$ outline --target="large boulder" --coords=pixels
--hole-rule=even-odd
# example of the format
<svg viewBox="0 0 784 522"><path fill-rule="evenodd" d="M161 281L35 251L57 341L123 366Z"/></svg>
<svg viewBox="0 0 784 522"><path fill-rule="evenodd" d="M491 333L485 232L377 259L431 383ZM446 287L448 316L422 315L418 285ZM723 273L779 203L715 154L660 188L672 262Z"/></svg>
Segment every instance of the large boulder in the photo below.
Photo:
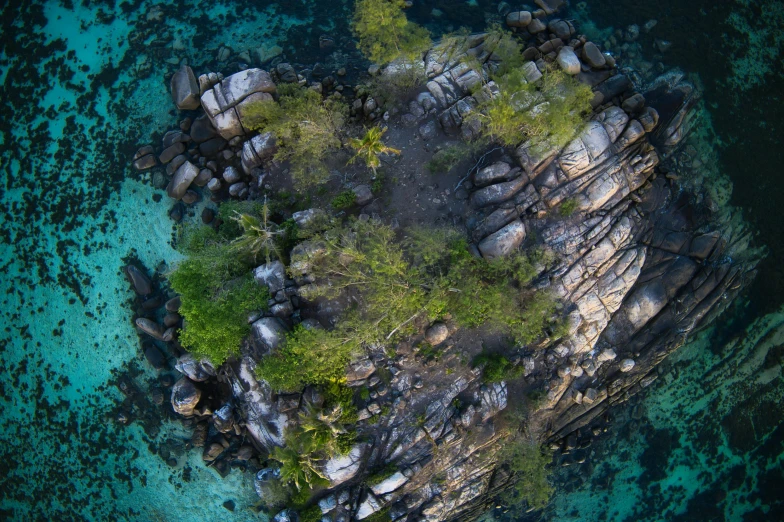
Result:
<svg viewBox="0 0 784 522"><path fill-rule="evenodd" d="M199 173L199 168L187 160L175 172L167 187L167 193L172 199L179 200L184 196L188 189Z"/></svg>
<svg viewBox="0 0 784 522"><path fill-rule="evenodd" d="M364 448L364 444L356 444L347 455L338 455L330 459L325 465L324 472L333 487L348 481L356 475L362 462L362 456Z"/></svg>
<svg viewBox="0 0 784 522"><path fill-rule="evenodd" d="M281 345L285 337L286 329L279 319L274 317L264 317L254 322L251 329L252 335L252 339L257 348L263 353L268 353L273 351Z"/></svg>
<svg viewBox="0 0 784 522"><path fill-rule="evenodd" d="M196 110L199 106L199 92L200 94L199 84L191 68L186 65L182 65L172 77L170 82L171 94L173 101L179 110Z"/></svg>
<svg viewBox="0 0 784 522"><path fill-rule="evenodd" d="M262 69L252 68L234 74L224 79L205 92L201 97L201 103L205 111L220 135L227 140L245 133L240 116L243 110L238 111L236 107L244 100L255 93L266 93L270 94L276 92L276 87L269 74Z"/></svg>
<svg viewBox="0 0 784 522"><path fill-rule="evenodd" d="M268 287L271 296L279 291L284 289L286 278L286 272L285 267L281 261L277 260L257 267L254 271L254 277L257 283Z"/></svg>
<svg viewBox="0 0 784 522"><path fill-rule="evenodd" d="M521 221L516 220L503 228L487 237L479 243L478 248L483 257L487 259L491 259L508 255L519 247L526 237L525 227Z"/></svg>
<svg viewBox="0 0 784 522"><path fill-rule="evenodd" d="M252 169L259 166L265 161L271 158L277 150L276 141L274 136L271 132L266 132L253 137L244 143L241 155L242 166L244 171L249 174Z"/></svg>
<svg viewBox="0 0 784 522"><path fill-rule="evenodd" d="M559 66L569 75L576 75L580 73L581 69L581 65L579 60L573 49L571 47L565 46L559 52L556 60Z"/></svg>
<svg viewBox="0 0 784 522"><path fill-rule="evenodd" d="M189 416L193 415L195 409L201 397L201 391L188 377L183 377L176 382L172 388L171 397L171 403L174 411L184 416Z"/></svg>

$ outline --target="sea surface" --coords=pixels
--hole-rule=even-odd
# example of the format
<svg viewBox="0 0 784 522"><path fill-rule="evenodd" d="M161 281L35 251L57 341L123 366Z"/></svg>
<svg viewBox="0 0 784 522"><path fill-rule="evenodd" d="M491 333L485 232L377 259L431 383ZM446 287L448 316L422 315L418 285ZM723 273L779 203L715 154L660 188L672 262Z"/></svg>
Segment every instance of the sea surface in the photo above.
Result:
<svg viewBox="0 0 784 522"><path fill-rule="evenodd" d="M170 246L175 229L167 200L148 175L135 172L129 163L138 146L156 142L180 121L169 96L167 78L184 60L200 71L234 72L244 51L256 58L343 65L348 59L350 1L177 1L7 0L1 8L0 89L0 221L0 300L0 520L112 520L167 521L258 520L250 473L235 469L225 479L203 464L199 451L186 452L187 431L165 414L154 423L139 421L149 412L134 411L128 426L116 422L124 396L117 383L128 378L142 395L163 385L144 357L132 320L134 295L120 268L132 259L161 276L179 256ZM784 8L782 2L742 0L592 0L572 3L567 16L600 45L618 30L656 20L650 31L643 31L629 59L685 69L702 85L717 139L714 153L733 184L733 201L759 231L758 242L770 250L754 286L721 324L699 337L663 367L663 376L648 395L616 413L616 428L596 442L584 464L560 463L557 479L563 487L544 516L550 520L783 520L782 509L782 345L784 341L784 236L782 232L784 201L784 61ZM466 26L475 31L498 20L499 1L415 1L408 15L437 34ZM336 47L324 46L322 35L333 39ZM663 53L661 40L672 44ZM234 512L223 507L233 500Z"/></svg>

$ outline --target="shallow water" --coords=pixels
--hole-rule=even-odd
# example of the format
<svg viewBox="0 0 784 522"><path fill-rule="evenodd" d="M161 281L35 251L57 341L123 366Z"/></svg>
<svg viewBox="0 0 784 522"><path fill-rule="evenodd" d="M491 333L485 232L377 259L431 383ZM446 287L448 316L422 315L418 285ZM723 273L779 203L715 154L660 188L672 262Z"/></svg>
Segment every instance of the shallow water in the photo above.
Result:
<svg viewBox="0 0 784 522"><path fill-rule="evenodd" d="M342 53L319 49L320 34L347 40L348 2L149 2L10 1L3 7L0 79L4 125L0 129L2 221L2 321L0 399L0 518L15 520L181 520L186 512L193 520L257 520L248 508L256 501L248 473L235 470L224 480L203 464L198 453L180 451L189 434L167 419L158 433L146 432L139 421L124 427L114 421L123 393L112 383L130 368L143 394L159 382L142 354L132 320L132 293L120 270L129 255L151 269L178 259L170 244L174 230L165 198L159 204L149 176L134 173L129 162L138 145L155 141L178 121L164 79L184 59L204 70L231 72L234 64L217 62L220 46L258 50L270 57L279 50L290 60L339 64L347 59ZM740 318L733 330L720 330L683 350L672 386L658 386L642 403L640 419L621 411L619 429L599 445L592 465L597 475L557 496L550 511L554 520L641 519L639 505L681 516L703 491L713 491L741 461L750 463L733 480L751 480L750 486L724 495L723 517L733 521L774 500L748 491L762 489L755 480L781 464L780 439L767 435L755 444L728 446L732 429L719 426L720 417L708 415L697 398L710 393L698 385L723 361L706 344L723 346L751 327L779 319L762 316L782 303L782 237L778 210L784 202L780 169L782 162L782 91L780 30L782 16L779 2L650 2L597 0L586 3L597 33L658 17L660 24L642 38L643 55L655 61L654 38L671 40L674 46L660 59L700 74L716 130L725 146L716 150L735 187L733 201L745 208L771 250L749 306L737 308ZM497 2L416 1L410 14L436 33L467 25L476 30L497 19ZM654 481L639 457L647 451L652 460L666 460L665 477ZM603 467L619 469L599 493ZM722 444L691 449L710 437L724 437ZM177 459L173 467L158 455L163 446ZM755 452L768 443L764 470ZM781 374L769 376L774 389L780 390ZM748 377L759 380L764 372L758 364ZM678 419L675 435L665 429L672 418ZM237 504L232 514L222 506L230 499ZM696 435L688 431L699 425L708 427Z"/></svg>

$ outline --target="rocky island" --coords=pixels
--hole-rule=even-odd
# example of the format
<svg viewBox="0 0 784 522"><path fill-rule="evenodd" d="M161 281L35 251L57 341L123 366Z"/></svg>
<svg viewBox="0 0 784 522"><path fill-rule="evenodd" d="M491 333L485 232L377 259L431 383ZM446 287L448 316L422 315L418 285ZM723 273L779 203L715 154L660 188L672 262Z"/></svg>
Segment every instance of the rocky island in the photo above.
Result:
<svg viewBox="0 0 784 522"><path fill-rule="evenodd" d="M185 118L156 145L142 146L132 159L137 171L154 169L153 180L174 201L170 216L184 225L175 242L186 257L167 273L167 282L152 282L141 265L129 264L125 271L138 295L138 326L148 360L160 366L171 355L181 376L169 389L171 407L194 431L190 442L221 475L243 468L260 498L259 507L277 521L475 520L490 510L500 517L545 507L554 488L547 474L555 463L586 460L585 449L610 426L614 407L645 391L659 376L659 364L697 332L711 324L750 283L764 252L751 246L751 234L734 208L712 160L699 88L680 71L635 70L583 36L575 22L559 17L560 0L536 0L537 9L504 12L505 24L477 34L454 33L432 44L423 29L407 21L400 5L379 0L359 1L355 21L360 50L375 64L350 87L345 69L323 74L283 62L269 68L247 67L227 76L182 65L171 77L171 99ZM387 8L394 23L383 25L374 16Z"/></svg>

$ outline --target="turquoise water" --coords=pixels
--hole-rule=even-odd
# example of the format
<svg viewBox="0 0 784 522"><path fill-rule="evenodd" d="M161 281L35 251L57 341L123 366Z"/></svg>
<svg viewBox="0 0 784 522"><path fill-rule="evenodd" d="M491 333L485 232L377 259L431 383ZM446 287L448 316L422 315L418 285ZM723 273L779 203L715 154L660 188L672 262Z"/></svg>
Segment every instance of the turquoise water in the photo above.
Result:
<svg viewBox="0 0 784 522"><path fill-rule="evenodd" d="M148 176L132 171L129 160L139 145L154 142L178 121L164 79L184 60L205 70L233 71L237 61L217 62L220 47L231 46L233 57L246 50L301 60L346 60L343 56L318 50L318 35L329 34L345 40L348 2L320 3L222 2L27 2L12 0L1 9L3 51L0 55L2 211L2 321L0 397L0 520L183 520L259 519L249 508L257 501L247 473L234 469L225 480L203 464L199 452L184 450L191 433L165 414L165 405L149 413L136 408L127 427L115 421L124 396L116 384L122 375L131 379L143 398L160 385L160 375L145 361L132 320L134 295L120 270L130 256L152 271L178 259L170 244L174 229L167 204ZM745 457L763 444L716 444L722 461L697 441L733 430L688 433L694 423L717 423L696 398L728 392L699 388L723 360L708 345L726 346L742 332L781 321L779 315L760 316L781 304L781 266L769 264L749 309L758 322L704 337L683 352L676 385L656 389L644 403L636 426L648 423L657 434L677 418L677 435L662 436L666 475L658 487L677 493L655 497L640 461L649 441L623 423L594 455L593 472L617 468L616 477L599 495L595 476L556 498L551 511L556 520L637 519L639 506L686 514L689 502L744 462L743 477L763 476L782 462L774 447L763 462ZM724 10L691 4L722 20L730 19L739 29L722 43L737 52L737 68L730 62L724 72L689 56L684 26L660 21L661 37L675 40L674 54L663 58L701 73L718 131L727 145L721 157L736 187L737 203L745 206L774 252L768 259L779 259L781 178L776 168L783 148L758 145L781 139L780 98L780 34L765 31L780 20L776 2L721 2ZM435 31L454 29L467 20L477 30L496 17L498 2L416 2L411 15ZM646 3L629 2L590 2L598 29L645 21L652 16ZM751 495L759 484L755 481L724 499L726 520L737 519L771 500ZM781 374L756 364L743 375L780 390ZM729 94L719 87L722 74L745 81ZM767 109L769 116L742 119L732 103L757 115ZM689 22L692 10L672 14ZM222 505L231 499L237 506L231 514ZM771 19L758 28L761 12ZM162 452L177 461L167 464Z"/></svg>

